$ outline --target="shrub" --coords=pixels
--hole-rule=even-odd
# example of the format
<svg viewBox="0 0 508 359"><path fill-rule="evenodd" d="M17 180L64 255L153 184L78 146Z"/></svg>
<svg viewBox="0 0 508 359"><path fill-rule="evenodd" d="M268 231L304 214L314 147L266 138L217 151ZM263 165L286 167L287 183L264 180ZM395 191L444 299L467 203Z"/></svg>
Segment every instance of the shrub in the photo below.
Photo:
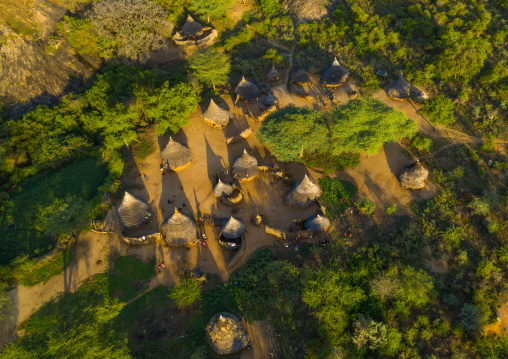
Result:
<svg viewBox="0 0 508 359"><path fill-rule="evenodd" d="M467 206L471 211L472 216L473 215L477 215L484 216L488 214L490 210L490 204L487 198L485 197L475 197Z"/></svg>
<svg viewBox="0 0 508 359"><path fill-rule="evenodd" d="M424 104L421 109L422 113L428 116L433 123L438 124L449 125L455 121L454 114L454 108L453 101L449 98L443 95L439 95L434 99L429 101Z"/></svg>
<svg viewBox="0 0 508 359"><path fill-rule="evenodd" d="M479 336L482 331L482 317L481 308L471 304L467 303L462 307L461 313L459 315L460 322L470 336Z"/></svg>
<svg viewBox="0 0 508 359"><path fill-rule="evenodd" d="M498 232L500 228L500 226L499 222L494 219L487 219L487 229L489 233L490 234L494 234Z"/></svg>
<svg viewBox="0 0 508 359"><path fill-rule="evenodd" d="M190 278L183 278L181 282L172 289L169 295L170 298L175 301L176 305L181 309L189 306L196 302L200 298L201 294L201 290L199 282Z"/></svg>
<svg viewBox="0 0 508 359"><path fill-rule="evenodd" d="M375 209L376 205L364 196L356 205L359 212L363 215L368 216L372 215Z"/></svg>
<svg viewBox="0 0 508 359"><path fill-rule="evenodd" d="M344 213L349 205L350 207L358 189L350 182L328 177L323 177L318 181L323 192L322 196L320 198L320 202L325 206L327 215L335 217L342 213Z"/></svg>
<svg viewBox="0 0 508 359"><path fill-rule="evenodd" d="M394 214L397 210L397 204L394 204L389 206L386 208L386 212L389 216L390 215Z"/></svg>
<svg viewBox="0 0 508 359"><path fill-rule="evenodd" d="M411 142L411 145L420 153L428 153L431 151L432 147L432 140L429 138L422 136L415 136Z"/></svg>
<svg viewBox="0 0 508 359"><path fill-rule="evenodd" d="M495 136L489 135L491 136L487 136L486 140L483 143L481 147L482 151L489 153L495 152L496 148L495 143Z"/></svg>
<svg viewBox="0 0 508 359"><path fill-rule="evenodd" d="M331 154L331 151L321 152L314 151L310 153L304 153L301 159L307 166L312 167L319 168L326 172L334 173L337 172L342 171L347 168L351 168L355 167L359 164L359 160L360 154L356 153L342 153L338 155Z"/></svg>

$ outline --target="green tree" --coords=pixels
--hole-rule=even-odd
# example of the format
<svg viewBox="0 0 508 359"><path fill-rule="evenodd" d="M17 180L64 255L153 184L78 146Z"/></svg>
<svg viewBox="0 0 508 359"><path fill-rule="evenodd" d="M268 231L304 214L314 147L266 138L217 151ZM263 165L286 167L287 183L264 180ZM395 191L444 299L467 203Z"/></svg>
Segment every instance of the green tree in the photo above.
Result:
<svg viewBox="0 0 508 359"><path fill-rule="evenodd" d="M227 81L231 66L229 56L219 52L214 48L210 48L194 53L189 60L189 66L193 71L194 76L196 77L198 81L207 85L212 85L214 90L216 85L224 85Z"/></svg>
<svg viewBox="0 0 508 359"><path fill-rule="evenodd" d="M332 151L337 154L344 152L351 152L356 153L363 152L370 155L375 154L380 150L384 143L390 142L394 142L403 137L412 138L417 130L417 124L413 121L409 120L405 115L375 99L369 99L367 100L353 100L335 109L331 114L333 122L331 129L332 145Z"/></svg>
<svg viewBox="0 0 508 359"><path fill-rule="evenodd" d="M427 115L432 122L438 124L449 125L455 121L454 114L454 108L453 101L445 95L438 95L437 97L423 104L421 110L423 114Z"/></svg>
<svg viewBox="0 0 508 359"><path fill-rule="evenodd" d="M174 300L179 308L183 308L187 307L191 305L201 298L201 288L199 282L190 278L183 278L181 282L172 289L169 296L172 300Z"/></svg>
<svg viewBox="0 0 508 359"><path fill-rule="evenodd" d="M0 282L0 323L1 323L5 320L10 318L12 314L12 311L14 307L13 303L10 297L9 290L8 292L9 287L7 283Z"/></svg>
<svg viewBox="0 0 508 359"><path fill-rule="evenodd" d="M387 332L387 328L384 324L373 321L372 318L364 316L363 314L359 314L357 319L354 323L354 334L353 341L357 346L359 348L367 348L371 350L374 350L384 345L386 341Z"/></svg>
<svg viewBox="0 0 508 359"><path fill-rule="evenodd" d="M210 17L214 17L216 18L220 17L225 16L228 8L232 6L233 0L192 0L192 7L193 11L197 14L206 16L209 23L210 21Z"/></svg>
<svg viewBox="0 0 508 359"><path fill-rule="evenodd" d="M256 132L256 136L260 139L261 144L266 145L281 162L298 162L303 153L320 152L324 152L328 150L329 142L326 120L322 112L311 109L307 107L299 108L292 106L288 106L270 115L264 120L260 129Z"/></svg>

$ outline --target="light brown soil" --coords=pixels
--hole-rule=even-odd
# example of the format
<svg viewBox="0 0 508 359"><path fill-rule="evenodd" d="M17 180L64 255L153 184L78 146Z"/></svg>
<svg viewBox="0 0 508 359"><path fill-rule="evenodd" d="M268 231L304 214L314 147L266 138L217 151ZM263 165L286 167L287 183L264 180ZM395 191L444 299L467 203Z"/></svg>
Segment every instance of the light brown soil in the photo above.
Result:
<svg viewBox="0 0 508 359"><path fill-rule="evenodd" d="M273 335L273 330L270 325L268 321L255 321L251 324L247 323L247 331L251 340L252 345L253 344L251 349L247 349L242 352L240 358L243 359L262 359L271 358L272 351L276 351L277 347L275 339Z"/></svg>
<svg viewBox="0 0 508 359"><path fill-rule="evenodd" d="M497 309L498 318L497 322L486 326L484 329L484 334L487 335L494 334L499 336L503 336L507 335L508 331L508 303L506 303Z"/></svg>

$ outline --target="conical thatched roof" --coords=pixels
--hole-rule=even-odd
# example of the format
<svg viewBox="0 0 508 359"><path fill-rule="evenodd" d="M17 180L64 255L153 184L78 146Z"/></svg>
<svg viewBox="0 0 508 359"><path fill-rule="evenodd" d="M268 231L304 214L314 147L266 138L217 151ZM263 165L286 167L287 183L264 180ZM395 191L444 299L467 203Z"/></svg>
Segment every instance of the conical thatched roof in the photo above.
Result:
<svg viewBox="0 0 508 359"><path fill-rule="evenodd" d="M167 219L163 224L161 229L167 244L174 246L180 246L191 245L197 242L197 228L195 223L193 219L181 213L175 208L174 214Z"/></svg>
<svg viewBox="0 0 508 359"><path fill-rule="evenodd" d="M349 71L345 68L341 66L336 57L332 64L322 75L320 80L325 86L334 87L339 86L343 84L347 81L349 75Z"/></svg>
<svg viewBox="0 0 508 359"><path fill-rule="evenodd" d="M235 239L239 238L245 229L245 225L242 220L236 219L231 216L230 219L226 220L223 225L222 232L222 236L229 239Z"/></svg>
<svg viewBox="0 0 508 359"><path fill-rule="evenodd" d="M189 148L175 141L170 137L168 143L161 153L163 165L168 165L172 170L176 170L187 165L191 162L191 152Z"/></svg>
<svg viewBox="0 0 508 359"><path fill-rule="evenodd" d="M396 100L403 100L409 98L411 86L409 82L406 81L402 74L401 74L396 82L389 88L388 92L388 96Z"/></svg>
<svg viewBox="0 0 508 359"><path fill-rule="evenodd" d="M281 75L278 70L274 68L276 67L272 67L272 68L269 72L267 76L268 80L271 81L276 81L280 80L281 76Z"/></svg>
<svg viewBox="0 0 508 359"><path fill-rule="evenodd" d="M299 207L307 207L315 200L321 195L321 190L318 185L313 182L305 175L303 179L298 183L284 196L284 200L289 204Z"/></svg>
<svg viewBox="0 0 508 359"><path fill-rule="evenodd" d="M329 228L330 224L330 220L326 216L319 214L317 214L306 221L304 225L306 229L311 230L317 232L325 231Z"/></svg>
<svg viewBox="0 0 508 359"><path fill-rule="evenodd" d="M230 120L231 114L227 111L223 109L216 104L212 98L208 107L203 113L203 119L208 122L215 126L222 127L226 126Z"/></svg>
<svg viewBox="0 0 508 359"><path fill-rule="evenodd" d="M142 224L148 220L150 215L148 211L148 206L145 202L140 199L133 196L126 191L122 200L118 205L116 209L117 216L123 228L127 228L127 229L136 227Z"/></svg>
<svg viewBox="0 0 508 359"><path fill-rule="evenodd" d="M242 77L242 79L239 83L235 89L235 92L241 99L246 100L252 100L258 97L260 93L260 91L258 87L253 83L245 79L245 77Z"/></svg>
<svg viewBox="0 0 508 359"><path fill-rule="evenodd" d="M222 197L222 196L226 197L230 195L234 192L234 187L230 185L223 182L219 179L217 184L216 185L213 190L214 195L218 197Z"/></svg>
<svg viewBox="0 0 508 359"><path fill-rule="evenodd" d="M419 189L424 188L425 184L425 180L427 179L429 173L427 169L422 166L418 159L417 159L415 163L404 167L401 172L399 178L400 184L401 182L402 187L410 189Z"/></svg>
<svg viewBox="0 0 508 359"><path fill-rule="evenodd" d="M307 72L301 69L292 73L291 78L291 80L299 84L305 84L310 82L310 80L309 76Z"/></svg>
<svg viewBox="0 0 508 359"><path fill-rule="evenodd" d="M201 24L195 21L194 20L189 14L185 23L182 27L183 34L186 36L198 37L202 35L203 33L203 29Z"/></svg>
<svg viewBox="0 0 508 359"><path fill-rule="evenodd" d="M275 97L270 91L267 96L265 98L263 102L263 104L267 106L271 106L277 103L278 101L276 97Z"/></svg>
<svg viewBox="0 0 508 359"><path fill-rule="evenodd" d="M231 354L239 351L243 349L248 345L250 340L241 320L235 315L224 311L213 316L206 327L207 339L213 350L218 354Z"/></svg>
<svg viewBox="0 0 508 359"><path fill-rule="evenodd" d="M248 154L245 149L244 152L241 156L237 158L233 164L233 177L239 180L249 179L255 177L259 172L257 160L256 158Z"/></svg>

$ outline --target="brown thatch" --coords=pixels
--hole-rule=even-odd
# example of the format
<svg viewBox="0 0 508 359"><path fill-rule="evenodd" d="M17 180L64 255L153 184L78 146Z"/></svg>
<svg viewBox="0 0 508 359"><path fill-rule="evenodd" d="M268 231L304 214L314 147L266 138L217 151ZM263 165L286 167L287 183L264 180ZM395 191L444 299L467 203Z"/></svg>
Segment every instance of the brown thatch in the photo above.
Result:
<svg viewBox="0 0 508 359"><path fill-rule="evenodd" d="M274 68L276 67L272 67L272 68L269 72L267 76L267 79L272 82L275 82L280 80L281 79L281 75L278 70Z"/></svg>
<svg viewBox="0 0 508 359"><path fill-rule="evenodd" d="M134 228L144 223L149 219L150 215L148 211L148 207L147 203L138 198L135 197L126 191L122 200L118 205L116 209L117 216L122 227L127 229Z"/></svg>
<svg viewBox="0 0 508 359"><path fill-rule="evenodd" d="M242 77L242 79L239 83L235 89L235 93L237 94L237 98L240 100L248 101L252 101L256 99L260 94L261 93L258 87L253 83L245 79L245 77Z"/></svg>
<svg viewBox="0 0 508 359"><path fill-rule="evenodd" d="M221 234L224 237L228 239L235 239L240 238L241 235L245 229L245 225L244 222L239 219L236 219L231 216L230 218L223 223L223 226Z"/></svg>
<svg viewBox="0 0 508 359"><path fill-rule="evenodd" d="M226 126L230 120L231 114L227 111L218 106L211 98L208 108L203 112L203 117L204 121L212 125L212 126L222 128Z"/></svg>
<svg viewBox="0 0 508 359"><path fill-rule="evenodd" d="M226 197L230 195L234 192L234 188L233 186L223 182L219 179L216 185L213 190L214 195L218 197L226 196Z"/></svg>
<svg viewBox="0 0 508 359"><path fill-rule="evenodd" d="M270 92L269 92L267 96L265 98L263 102L264 105L267 106L271 106L275 105L278 101L276 97Z"/></svg>
<svg viewBox="0 0 508 359"><path fill-rule="evenodd" d="M301 85L306 84L310 82L310 80L309 76L307 72L301 69L299 70L294 71L291 76L291 81L294 82L295 82Z"/></svg>
<svg viewBox="0 0 508 359"><path fill-rule="evenodd" d="M283 0L282 3L283 8L287 10L292 16L296 18L298 24L304 22L315 20L320 20L330 15L335 7L336 3L341 1L335 0Z"/></svg>
<svg viewBox="0 0 508 359"><path fill-rule="evenodd" d="M429 173L427 169L422 166L418 159L417 159L415 163L404 167L401 172L399 178L400 184L401 182L402 187L410 189L419 189L424 188L425 184L425 180L427 179Z"/></svg>
<svg viewBox="0 0 508 359"><path fill-rule="evenodd" d="M193 219L181 213L175 208L174 214L168 218L162 226L161 230L167 244L173 246L189 246L195 244L197 241L197 228L195 223Z"/></svg>
<svg viewBox="0 0 508 359"><path fill-rule="evenodd" d="M250 340L241 320L235 315L224 311L213 316L206 327L207 339L213 350L218 354L231 354L239 351L243 349L248 345Z"/></svg>
<svg viewBox="0 0 508 359"><path fill-rule="evenodd" d="M320 80L322 84L328 87L337 87L343 84L347 81L349 75L349 71L345 68L341 66L336 57L332 64L321 76Z"/></svg>
<svg viewBox="0 0 508 359"><path fill-rule="evenodd" d="M302 181L296 184L284 197L284 199L288 204L303 208L308 206L321 195L321 190L318 185L313 182L305 175Z"/></svg>
<svg viewBox="0 0 508 359"><path fill-rule="evenodd" d="M329 228L330 224L330 220L326 216L319 214L317 214L306 221L304 225L306 230L311 230L315 232L320 232L325 231Z"/></svg>
<svg viewBox="0 0 508 359"><path fill-rule="evenodd" d="M219 197L223 203L227 205L232 206L239 204L243 199L244 195L242 191L238 188L235 186L233 186L233 190L234 190L232 194L228 196L223 196Z"/></svg>
<svg viewBox="0 0 508 359"><path fill-rule="evenodd" d="M189 14L185 23L182 27L182 31L185 36L198 37L202 35L203 35L203 29L202 25L195 21L194 20Z"/></svg>
<svg viewBox="0 0 508 359"><path fill-rule="evenodd" d="M191 160L191 150L187 147L175 141L170 137L168 143L161 153L162 160L163 166L168 167L172 170L176 171L185 167L190 164Z"/></svg>
<svg viewBox="0 0 508 359"><path fill-rule="evenodd" d="M387 93L389 97L395 100L405 100L405 99L409 98L410 94L411 87L410 83L406 81L402 74L401 74L397 81L390 87Z"/></svg>
<svg viewBox="0 0 508 359"><path fill-rule="evenodd" d="M239 180L247 180L253 178L258 175L259 171L257 164L257 159L254 157L249 155L245 149L243 154L237 158L233 164L233 170L232 168L233 177Z"/></svg>

